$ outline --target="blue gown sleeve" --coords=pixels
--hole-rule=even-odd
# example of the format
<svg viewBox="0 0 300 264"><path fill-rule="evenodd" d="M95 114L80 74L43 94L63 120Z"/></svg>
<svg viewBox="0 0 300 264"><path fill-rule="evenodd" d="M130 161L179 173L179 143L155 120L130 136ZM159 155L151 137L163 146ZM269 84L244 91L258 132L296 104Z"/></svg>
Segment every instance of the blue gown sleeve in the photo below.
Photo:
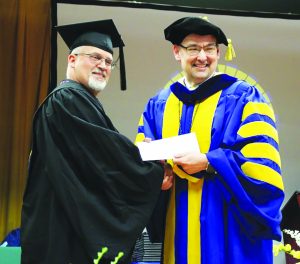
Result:
<svg viewBox="0 0 300 264"><path fill-rule="evenodd" d="M220 105L224 104L223 110L215 115L215 119L213 125L212 143L210 151L206 154L210 163L217 172L217 179L220 183L220 190L227 203L233 205L232 209L237 220L251 237L257 237L280 240L281 234L279 223L281 219L280 207L284 198L283 185L281 174L281 164L279 152L279 143L275 116L272 107L255 87L249 87L239 95L231 94L222 98ZM209 186L209 180L205 183Z"/></svg>

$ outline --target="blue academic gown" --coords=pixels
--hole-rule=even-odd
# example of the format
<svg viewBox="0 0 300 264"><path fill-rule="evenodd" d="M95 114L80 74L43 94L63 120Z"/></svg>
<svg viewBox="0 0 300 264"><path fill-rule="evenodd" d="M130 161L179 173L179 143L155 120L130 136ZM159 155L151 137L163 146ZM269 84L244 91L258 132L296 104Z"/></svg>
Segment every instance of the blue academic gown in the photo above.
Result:
<svg viewBox="0 0 300 264"><path fill-rule="evenodd" d="M164 220L159 219L165 213L154 212L152 220L149 224L149 234L154 240L164 234L164 242L163 263L190 264L239 264L272 263L272 239L281 240L280 226L281 216L280 207L284 198L278 137L275 117L272 107L268 101L257 88L226 74L221 74L211 78L201 85L194 91L190 91L178 81L161 91L155 96L149 100L140 120L136 142L142 141L146 137L158 139L194 132L198 140L200 151L206 154L209 162L215 170L216 174L209 174L204 171L190 175L169 160L176 174L175 183L171 189ZM164 208L162 198L158 203L157 208ZM166 227L164 231L159 226L163 221Z"/></svg>

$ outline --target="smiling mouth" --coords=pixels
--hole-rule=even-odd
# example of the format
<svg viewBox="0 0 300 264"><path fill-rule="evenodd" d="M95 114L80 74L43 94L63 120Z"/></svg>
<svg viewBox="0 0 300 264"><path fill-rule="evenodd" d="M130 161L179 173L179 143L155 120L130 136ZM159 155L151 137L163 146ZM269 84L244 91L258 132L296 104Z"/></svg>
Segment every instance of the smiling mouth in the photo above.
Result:
<svg viewBox="0 0 300 264"><path fill-rule="evenodd" d="M201 70L203 69L207 69L209 65L207 64L194 64L193 67Z"/></svg>
<svg viewBox="0 0 300 264"><path fill-rule="evenodd" d="M105 79L105 74L104 74L101 72L92 72L93 76L97 77L95 78Z"/></svg>

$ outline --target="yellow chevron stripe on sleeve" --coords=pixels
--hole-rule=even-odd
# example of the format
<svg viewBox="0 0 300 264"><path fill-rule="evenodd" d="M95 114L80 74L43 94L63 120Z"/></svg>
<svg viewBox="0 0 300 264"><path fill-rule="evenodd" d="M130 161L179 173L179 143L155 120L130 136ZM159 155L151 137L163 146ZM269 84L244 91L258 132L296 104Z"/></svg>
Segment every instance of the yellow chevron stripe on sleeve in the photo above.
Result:
<svg viewBox="0 0 300 264"><path fill-rule="evenodd" d="M276 148L271 145L267 143L252 143L245 146L241 149L241 153L242 153L244 157L249 158L264 158L269 159L275 162L281 169L281 161L279 153Z"/></svg>
<svg viewBox="0 0 300 264"><path fill-rule="evenodd" d="M248 123L242 126L238 131L238 135L239 135L244 138L250 137L253 136L264 135L268 136L272 138L278 143L279 143L279 140L277 130L271 125L265 122L261 121L256 121L254 122Z"/></svg>
<svg viewBox="0 0 300 264"><path fill-rule="evenodd" d="M256 163L250 162L245 162L241 167L242 171L249 177L258 180L268 183L282 190L284 190L284 188L281 175L277 172L271 168L267 166Z"/></svg>
<svg viewBox="0 0 300 264"><path fill-rule="evenodd" d="M265 115L269 117L275 122L276 120L274 113L272 109L267 103L250 102L245 105L242 118L242 122L243 121L249 116L252 114L258 114Z"/></svg>

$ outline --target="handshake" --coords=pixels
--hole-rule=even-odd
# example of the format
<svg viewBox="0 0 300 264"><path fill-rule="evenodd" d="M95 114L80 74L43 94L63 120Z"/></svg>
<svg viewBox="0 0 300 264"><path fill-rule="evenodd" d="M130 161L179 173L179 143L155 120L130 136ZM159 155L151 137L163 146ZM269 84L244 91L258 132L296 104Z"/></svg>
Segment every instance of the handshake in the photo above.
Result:
<svg viewBox="0 0 300 264"><path fill-rule="evenodd" d="M203 171L207 171L209 164L206 154L200 152L200 151L196 137L194 133L187 134L165 139L153 141L149 138L145 138L138 146L143 160L160 160L164 167L164 177L161 188L163 190L167 190L171 188L173 184L174 178L173 166L177 166L186 173L190 175L196 173ZM171 160L172 166L166 160ZM152 142L150 144L144 144Z"/></svg>

